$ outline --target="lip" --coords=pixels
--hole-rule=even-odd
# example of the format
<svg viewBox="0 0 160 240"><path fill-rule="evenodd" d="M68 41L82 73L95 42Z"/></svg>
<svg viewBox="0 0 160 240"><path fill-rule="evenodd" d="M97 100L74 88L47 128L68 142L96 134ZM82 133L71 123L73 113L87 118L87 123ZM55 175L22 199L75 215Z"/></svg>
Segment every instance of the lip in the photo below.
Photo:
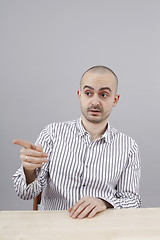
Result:
<svg viewBox="0 0 160 240"><path fill-rule="evenodd" d="M89 112L93 115L97 115L101 113L101 111L99 110L93 109L95 110L89 110Z"/></svg>

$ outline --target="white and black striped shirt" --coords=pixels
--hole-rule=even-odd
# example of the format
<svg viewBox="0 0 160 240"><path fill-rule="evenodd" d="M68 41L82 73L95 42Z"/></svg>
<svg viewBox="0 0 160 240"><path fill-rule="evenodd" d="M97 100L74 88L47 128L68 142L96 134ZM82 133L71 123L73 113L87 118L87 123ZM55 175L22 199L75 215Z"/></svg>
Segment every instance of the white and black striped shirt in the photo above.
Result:
<svg viewBox="0 0 160 240"><path fill-rule="evenodd" d="M105 200L114 206L114 208L120 208L141 207L141 199L139 195L140 165L140 159L138 147L135 141L131 138L121 133L109 125L105 133L100 138L93 141L90 140L90 136L83 127L81 123L81 117L78 120L69 122L59 123L55 123L48 125L41 133L35 144L40 144L43 146L43 150L49 155L49 161L42 166L41 169L37 169L37 178L31 184L27 185L22 166L13 176L14 186L17 193L22 199L29 199L34 198L42 191L42 198L39 210L65 210L72 206L84 196L90 196L100 198Z"/></svg>

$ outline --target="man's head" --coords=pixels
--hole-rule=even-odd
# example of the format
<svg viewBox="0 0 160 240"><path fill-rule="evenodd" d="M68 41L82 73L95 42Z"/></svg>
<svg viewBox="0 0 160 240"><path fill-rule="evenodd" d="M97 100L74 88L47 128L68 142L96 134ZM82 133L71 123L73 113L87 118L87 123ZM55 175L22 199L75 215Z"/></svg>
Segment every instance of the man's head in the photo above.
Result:
<svg viewBox="0 0 160 240"><path fill-rule="evenodd" d="M82 76L81 78L80 89L77 93L78 93L78 95L81 107L82 115L87 121L94 123L100 123L104 121L107 122L109 116L111 112L113 107L115 107L118 101L120 96L117 93L118 83L118 79L116 75L110 68L103 66L94 66L86 71Z"/></svg>
<svg viewBox="0 0 160 240"><path fill-rule="evenodd" d="M97 65L99 66L94 66L90 68L84 72L81 78L80 85L81 88L82 86L83 80L86 73L90 72L94 73L105 74L110 73L115 77L116 83L116 93L118 89L118 78L116 74L109 68L105 66L101 65Z"/></svg>

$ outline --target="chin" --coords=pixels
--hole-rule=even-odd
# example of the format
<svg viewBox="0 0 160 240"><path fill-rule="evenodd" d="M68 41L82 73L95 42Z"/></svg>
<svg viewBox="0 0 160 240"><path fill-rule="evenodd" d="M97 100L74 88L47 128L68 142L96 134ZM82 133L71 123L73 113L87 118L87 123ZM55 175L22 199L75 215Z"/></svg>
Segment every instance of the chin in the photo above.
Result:
<svg viewBox="0 0 160 240"><path fill-rule="evenodd" d="M104 120L100 119L99 119L95 117L96 118L87 118L88 121L94 123L96 123L97 124L102 122Z"/></svg>

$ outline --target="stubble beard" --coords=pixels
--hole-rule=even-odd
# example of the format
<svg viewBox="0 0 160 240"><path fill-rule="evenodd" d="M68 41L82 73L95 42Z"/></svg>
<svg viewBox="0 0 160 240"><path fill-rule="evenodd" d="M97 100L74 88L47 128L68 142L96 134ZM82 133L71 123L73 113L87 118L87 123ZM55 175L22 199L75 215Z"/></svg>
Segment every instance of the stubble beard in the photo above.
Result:
<svg viewBox="0 0 160 240"><path fill-rule="evenodd" d="M108 119L108 118L110 114L106 114L106 115L103 114L103 110L101 110L102 117L97 116L93 116L92 118L92 116L90 117L88 113L89 113L89 107L86 112L82 107L81 109L82 115L90 122L96 124L100 123L107 119Z"/></svg>

